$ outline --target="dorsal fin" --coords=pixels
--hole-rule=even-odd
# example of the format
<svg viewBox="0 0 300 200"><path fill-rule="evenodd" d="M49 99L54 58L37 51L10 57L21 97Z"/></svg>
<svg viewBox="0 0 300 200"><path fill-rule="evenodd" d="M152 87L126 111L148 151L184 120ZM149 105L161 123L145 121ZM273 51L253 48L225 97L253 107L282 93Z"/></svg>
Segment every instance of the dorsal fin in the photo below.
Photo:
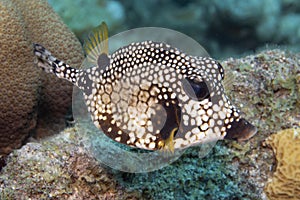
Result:
<svg viewBox="0 0 300 200"><path fill-rule="evenodd" d="M102 54L106 54L107 56L109 51L108 48L108 28L105 22L102 22L102 23L91 31L86 39L85 39L83 47L87 57L88 61L95 64L98 64L98 57Z"/></svg>

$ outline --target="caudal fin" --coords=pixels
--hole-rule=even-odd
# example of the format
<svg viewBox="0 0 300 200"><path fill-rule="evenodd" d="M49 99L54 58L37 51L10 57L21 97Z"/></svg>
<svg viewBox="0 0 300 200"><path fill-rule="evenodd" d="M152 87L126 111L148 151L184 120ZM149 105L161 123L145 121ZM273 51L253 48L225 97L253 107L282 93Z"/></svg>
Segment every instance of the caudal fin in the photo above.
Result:
<svg viewBox="0 0 300 200"><path fill-rule="evenodd" d="M42 68L45 72L55 74L57 77L65 79L73 83L74 84L76 83L79 70L73 68L61 61L52 56L50 52L41 45L37 44L33 44L34 51L34 55L36 56L35 64L36 63L38 67Z"/></svg>

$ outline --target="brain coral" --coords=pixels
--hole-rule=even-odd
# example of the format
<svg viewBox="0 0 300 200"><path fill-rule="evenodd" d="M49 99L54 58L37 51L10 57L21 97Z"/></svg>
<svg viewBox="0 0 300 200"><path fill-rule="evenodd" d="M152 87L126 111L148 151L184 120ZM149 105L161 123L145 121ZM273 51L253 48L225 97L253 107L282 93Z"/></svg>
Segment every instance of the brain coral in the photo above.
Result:
<svg viewBox="0 0 300 200"><path fill-rule="evenodd" d="M4 154L9 153L12 149L20 147L29 136L34 133L38 136L50 134L52 130L63 128L64 124L63 117L71 103L72 86L66 82L56 79L51 76L45 76L33 63L32 42L41 43L55 53L55 55L76 67L79 67L83 56L80 43L59 18L45 0L0 0L0 65L0 154Z"/></svg>
<svg viewBox="0 0 300 200"><path fill-rule="evenodd" d="M278 200L291 199L300 199L300 129L287 129L270 136L267 140L267 144L271 146L273 150L276 155L277 165L276 170L271 181L267 186L265 190L267 194L270 199Z"/></svg>

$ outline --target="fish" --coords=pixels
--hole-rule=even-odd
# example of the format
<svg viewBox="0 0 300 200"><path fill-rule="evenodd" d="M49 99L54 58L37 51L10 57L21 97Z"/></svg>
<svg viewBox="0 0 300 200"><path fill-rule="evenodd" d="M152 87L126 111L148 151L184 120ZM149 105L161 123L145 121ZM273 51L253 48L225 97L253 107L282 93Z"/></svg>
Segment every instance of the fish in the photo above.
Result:
<svg viewBox="0 0 300 200"><path fill-rule="evenodd" d="M243 141L250 139L257 131L256 127L242 117L239 110L234 106L226 95L222 82L224 81L225 73L224 69L220 63L212 58L189 55L177 48L163 42L148 40L130 43L109 54L108 26L103 22L90 33L83 45L86 55L86 61L88 68L77 69L56 58L45 48L39 44L33 44L35 63L46 72L51 73L60 78L68 81L82 90L87 107L94 125L101 130L110 138L115 141L136 148L155 151L164 150L173 152L177 149L182 149L192 146L224 139Z"/></svg>

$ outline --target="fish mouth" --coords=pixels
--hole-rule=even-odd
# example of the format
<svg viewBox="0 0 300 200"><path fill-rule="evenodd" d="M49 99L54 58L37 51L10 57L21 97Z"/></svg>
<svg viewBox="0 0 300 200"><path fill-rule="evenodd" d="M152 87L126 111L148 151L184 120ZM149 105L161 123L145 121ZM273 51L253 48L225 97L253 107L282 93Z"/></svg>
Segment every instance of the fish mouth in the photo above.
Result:
<svg viewBox="0 0 300 200"><path fill-rule="evenodd" d="M231 128L227 130L227 133L224 138L227 139L235 140L239 141L239 142L248 140L252 137L257 133L257 128L243 118L242 118L238 121L233 121L231 124Z"/></svg>

